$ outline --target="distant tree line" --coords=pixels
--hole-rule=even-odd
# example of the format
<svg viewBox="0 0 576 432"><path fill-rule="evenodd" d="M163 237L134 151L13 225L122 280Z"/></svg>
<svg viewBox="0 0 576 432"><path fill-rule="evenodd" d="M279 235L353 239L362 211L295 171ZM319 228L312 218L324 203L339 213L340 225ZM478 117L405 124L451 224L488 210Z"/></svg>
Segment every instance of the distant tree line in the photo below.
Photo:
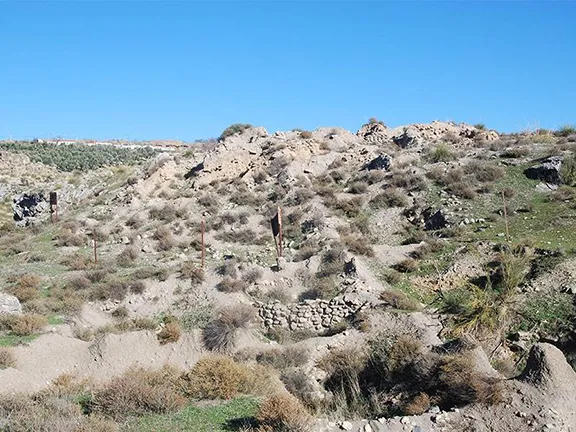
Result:
<svg viewBox="0 0 576 432"><path fill-rule="evenodd" d="M8 143L0 143L0 149L25 154L34 162L38 162L56 167L60 170L69 172L76 170L84 171L112 165L133 165L148 159L157 154L158 150L148 147L129 148L104 145L63 144L59 145L27 142L12 142Z"/></svg>

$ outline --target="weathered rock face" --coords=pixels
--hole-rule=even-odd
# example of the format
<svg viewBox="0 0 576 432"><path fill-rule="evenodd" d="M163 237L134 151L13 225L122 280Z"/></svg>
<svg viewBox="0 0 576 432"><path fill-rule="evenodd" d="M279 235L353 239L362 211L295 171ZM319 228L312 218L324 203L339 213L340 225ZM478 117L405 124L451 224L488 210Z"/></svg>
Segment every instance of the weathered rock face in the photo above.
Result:
<svg viewBox="0 0 576 432"><path fill-rule="evenodd" d="M562 182L560 172L562 164L562 157L558 156L554 156L545 160L540 164L529 168L524 171L524 174L529 178L543 181L547 183L555 184L559 184Z"/></svg>
<svg viewBox="0 0 576 432"><path fill-rule="evenodd" d="M37 193L35 194L25 194L15 197L13 205L14 219L19 226L27 226L34 222L38 218L47 210L49 209L49 204L42 193Z"/></svg>
<svg viewBox="0 0 576 432"><path fill-rule="evenodd" d="M308 300L297 304L286 306L277 301L270 304L256 303L259 315L263 323L267 327L283 327L292 330L312 330L319 331L327 329L351 315L359 311L372 306L354 296L346 295L341 297L337 297L331 300Z"/></svg>
<svg viewBox="0 0 576 432"><path fill-rule="evenodd" d="M414 146L422 143L423 139L418 131L415 127L409 126L403 130L403 132L392 137L393 142L397 145L402 148L406 148Z"/></svg>
<svg viewBox="0 0 576 432"><path fill-rule="evenodd" d="M0 314L22 314L22 308L20 303L18 299L14 296L4 293L0 293Z"/></svg>
<svg viewBox="0 0 576 432"><path fill-rule="evenodd" d="M364 124L358 131L356 135L361 138L368 143L376 145L384 144L390 141L390 137L388 132L388 128L384 125L377 122Z"/></svg>
<svg viewBox="0 0 576 432"><path fill-rule="evenodd" d="M544 343L539 343L534 345L530 351L525 370L520 378L522 381L526 381L544 390L550 391L556 388L573 388L576 384L576 373L569 365L562 351L550 344Z"/></svg>
<svg viewBox="0 0 576 432"><path fill-rule="evenodd" d="M364 165L363 169L368 171L373 170L389 170L391 165L391 157L385 154L381 154L369 162Z"/></svg>
<svg viewBox="0 0 576 432"><path fill-rule="evenodd" d="M450 222L444 213L440 210L435 211L431 208L427 208L422 214L424 221L424 230L437 230L445 228L450 226Z"/></svg>

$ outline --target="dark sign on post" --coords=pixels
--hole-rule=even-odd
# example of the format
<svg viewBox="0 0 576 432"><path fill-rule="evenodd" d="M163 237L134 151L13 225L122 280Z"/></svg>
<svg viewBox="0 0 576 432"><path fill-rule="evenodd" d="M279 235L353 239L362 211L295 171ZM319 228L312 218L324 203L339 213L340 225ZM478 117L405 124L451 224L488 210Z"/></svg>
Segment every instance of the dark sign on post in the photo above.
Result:
<svg viewBox="0 0 576 432"><path fill-rule="evenodd" d="M58 219L58 209L57 196L57 192L50 192L49 198L50 206L50 212L51 222L57 221Z"/></svg>
<svg viewBox="0 0 576 432"><path fill-rule="evenodd" d="M57 205L57 192L50 192L50 205L53 206Z"/></svg>

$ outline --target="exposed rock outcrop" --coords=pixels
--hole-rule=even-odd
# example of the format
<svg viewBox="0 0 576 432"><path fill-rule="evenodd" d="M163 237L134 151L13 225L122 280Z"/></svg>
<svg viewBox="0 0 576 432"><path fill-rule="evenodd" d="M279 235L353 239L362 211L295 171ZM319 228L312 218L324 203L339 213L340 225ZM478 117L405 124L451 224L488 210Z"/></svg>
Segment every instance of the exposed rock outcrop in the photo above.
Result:
<svg viewBox="0 0 576 432"><path fill-rule="evenodd" d="M0 293L0 314L22 314L22 309L21 305L19 301L15 296L3 293Z"/></svg>
<svg viewBox="0 0 576 432"><path fill-rule="evenodd" d="M560 172L562 164L562 157L558 156L553 156L543 161L539 164L529 168L524 171L524 174L529 178L543 181L547 183L556 184L560 184L562 181Z"/></svg>
<svg viewBox="0 0 576 432"><path fill-rule="evenodd" d="M49 209L49 204L42 193L36 193L32 194L24 194L14 197L13 206L14 219L19 226L27 226L35 222L45 211Z"/></svg>

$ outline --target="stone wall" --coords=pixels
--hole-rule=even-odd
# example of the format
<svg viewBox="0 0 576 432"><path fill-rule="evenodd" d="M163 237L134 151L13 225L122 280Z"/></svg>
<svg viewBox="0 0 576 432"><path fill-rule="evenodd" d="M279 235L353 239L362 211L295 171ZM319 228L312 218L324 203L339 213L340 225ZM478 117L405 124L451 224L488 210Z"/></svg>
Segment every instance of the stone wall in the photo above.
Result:
<svg viewBox="0 0 576 432"><path fill-rule="evenodd" d="M265 327L283 327L292 330L310 330L321 331L327 329L346 318L361 310L372 307L370 303L352 295L343 295L330 300L307 300L303 302L286 306L278 301L270 303L265 303L257 302L255 305L258 310L258 314Z"/></svg>

